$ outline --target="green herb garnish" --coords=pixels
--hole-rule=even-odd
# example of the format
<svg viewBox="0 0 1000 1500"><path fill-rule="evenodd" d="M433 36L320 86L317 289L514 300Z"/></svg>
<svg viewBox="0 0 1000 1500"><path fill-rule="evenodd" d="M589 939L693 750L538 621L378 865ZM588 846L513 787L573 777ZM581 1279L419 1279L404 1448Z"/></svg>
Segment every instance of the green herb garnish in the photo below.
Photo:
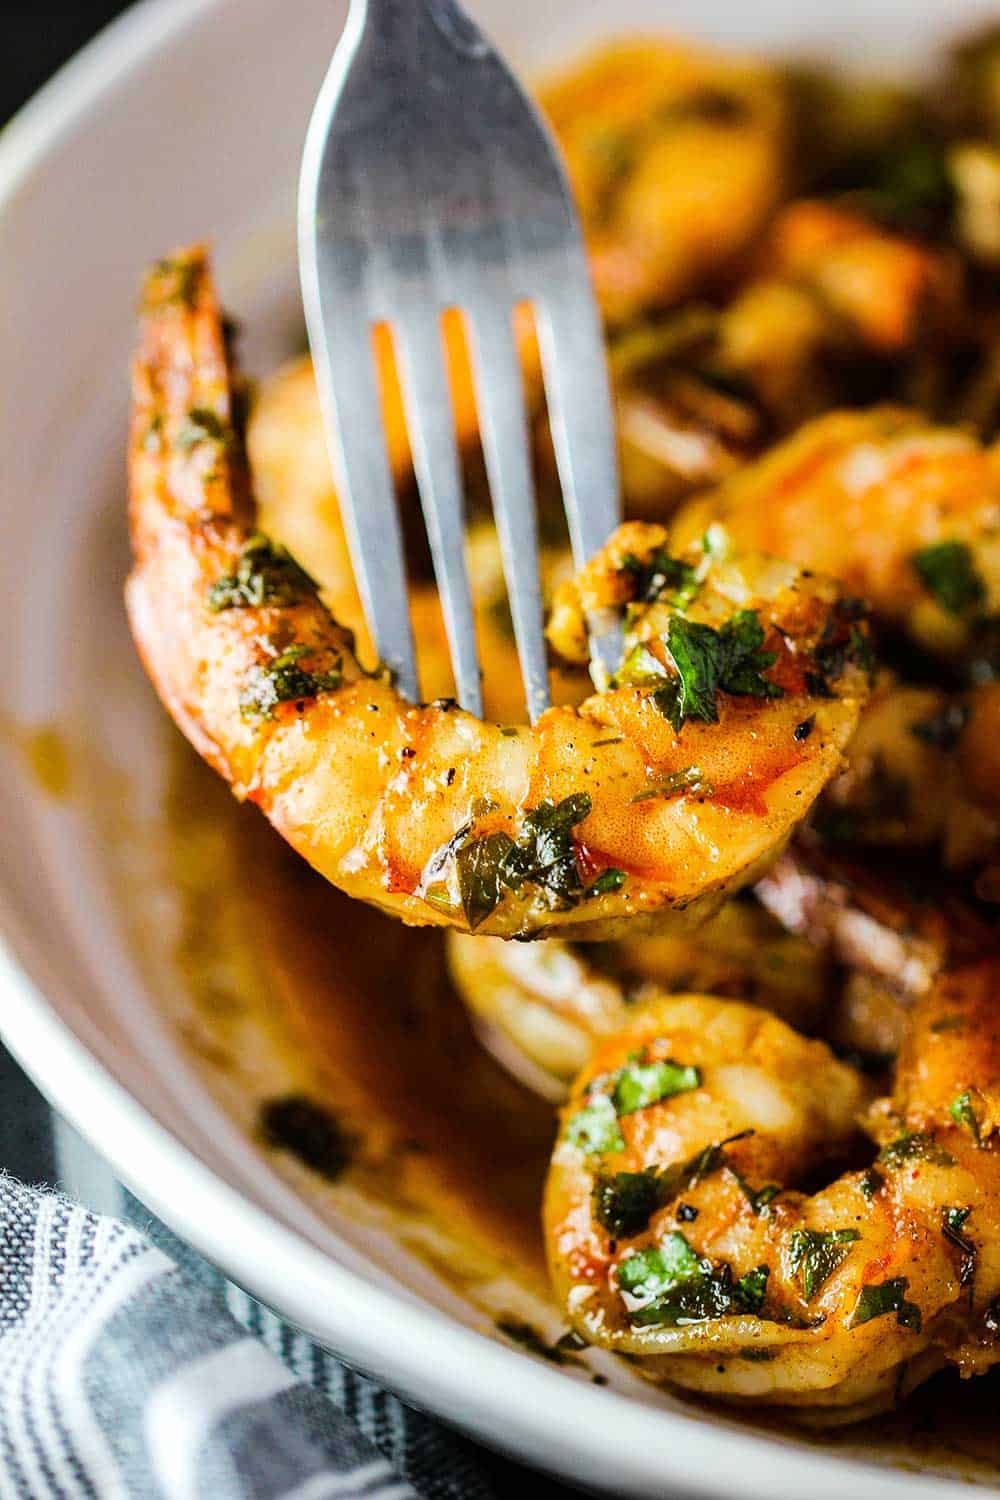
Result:
<svg viewBox="0 0 1000 1500"><path fill-rule="evenodd" d="M652 1215L661 1205L662 1188L659 1174L655 1168L648 1168L637 1172L624 1172L597 1178L592 1194L595 1217L613 1238L631 1238L646 1228Z"/></svg>
<svg viewBox="0 0 1000 1500"><path fill-rule="evenodd" d="M760 1265L737 1280L733 1288L733 1305L737 1310L754 1315L758 1315L763 1303L770 1272L766 1265Z"/></svg>
<svg viewBox="0 0 1000 1500"><path fill-rule="evenodd" d="M508 885L506 875L507 863L515 846L513 840L504 832L498 831L489 835L468 840L458 848L455 856L461 902L470 930L474 930L493 913Z"/></svg>
<svg viewBox="0 0 1000 1500"><path fill-rule="evenodd" d="M672 1164L661 1172L661 1189L664 1203L692 1188L705 1178L712 1175L728 1164L725 1147L753 1135L753 1130L748 1129L717 1143L708 1145L685 1162Z"/></svg>
<svg viewBox="0 0 1000 1500"><path fill-rule="evenodd" d="M825 1231L797 1229L792 1232L789 1243L789 1257L792 1270L799 1272L804 1298L809 1301L849 1254L849 1245L861 1237L856 1229Z"/></svg>
<svg viewBox="0 0 1000 1500"><path fill-rule="evenodd" d="M701 1083L701 1074L697 1068L667 1059L646 1064L632 1063L621 1069L616 1076L612 1096L618 1115L629 1114L681 1093L697 1089Z"/></svg>
<svg viewBox="0 0 1000 1500"><path fill-rule="evenodd" d="M949 1113L955 1123L967 1129L973 1137L977 1145L981 1144L981 1136L979 1122L972 1104L971 1091L966 1089L953 1100L949 1107Z"/></svg>
<svg viewBox="0 0 1000 1500"><path fill-rule="evenodd" d="M734 1283L730 1266L714 1267L711 1261L697 1256L682 1233L675 1231L667 1236L659 1246L632 1254L618 1265L618 1283L626 1294L642 1301L642 1305L629 1311L630 1322L640 1326L670 1326L720 1317L732 1312L758 1315L763 1304L769 1273L768 1266L762 1265L749 1272Z"/></svg>
<svg viewBox="0 0 1000 1500"><path fill-rule="evenodd" d="M852 665L864 672L870 681L874 680L876 664L869 637L861 625L867 617L867 609L862 601L848 596L837 601L825 624L821 639L813 651L811 666L805 673L805 685L812 696L830 698L834 696L833 684L844 672L848 665Z"/></svg>
<svg viewBox="0 0 1000 1500"><path fill-rule="evenodd" d="M470 929L474 930L491 915L505 892L516 892L526 883L534 884L544 896L550 910L568 910L590 892L584 886L577 864L572 830L591 810L591 798L585 793L575 793L556 804L547 799L526 815L521 833L516 841L502 831L475 838L466 837L454 848L462 904ZM624 881L623 872L615 872L599 893L619 888Z"/></svg>
<svg viewBox="0 0 1000 1500"><path fill-rule="evenodd" d="M300 658L309 654L311 648L294 644L268 663L253 666L247 675L239 701L242 716L246 719L258 717L269 719L274 717L275 709L283 702L312 698L324 691L334 691L342 685L343 680L340 661L324 673L314 673L299 666Z"/></svg>
<svg viewBox="0 0 1000 1500"><path fill-rule="evenodd" d="M966 544L955 541L945 541L927 547L913 554L911 562L923 585L946 611L958 616L967 615L976 611L984 602L986 595L985 583L975 567L970 549Z"/></svg>
<svg viewBox="0 0 1000 1500"><path fill-rule="evenodd" d="M909 1132L902 1135L882 1148L876 1160L892 1169L897 1169L912 1161L923 1161L946 1167L955 1165L955 1158L942 1148L929 1136L920 1132Z"/></svg>
<svg viewBox="0 0 1000 1500"><path fill-rule="evenodd" d="M512 1315L497 1317L494 1326L499 1332L534 1355L558 1366L579 1365L580 1361L575 1358L576 1351L587 1346L581 1342L571 1342L576 1336L571 1334L564 1335L553 1344L549 1343L534 1326Z"/></svg>
<svg viewBox="0 0 1000 1500"><path fill-rule="evenodd" d="M870 1201L884 1185L886 1179L872 1166L864 1172L859 1182L859 1189L865 1198Z"/></svg>
<svg viewBox="0 0 1000 1500"><path fill-rule="evenodd" d="M700 1261L683 1234L677 1231L667 1235L659 1246L634 1253L618 1265L618 1281L621 1288L632 1296L653 1299L674 1288L678 1283L698 1274Z"/></svg>
<svg viewBox="0 0 1000 1500"><path fill-rule="evenodd" d="M188 451L204 443L225 444L230 440L231 434L229 426L210 408L203 407L191 408L184 424L177 434L176 442L179 449Z"/></svg>
<svg viewBox="0 0 1000 1500"><path fill-rule="evenodd" d="M587 898L614 893L621 889L627 882L627 875L624 871L610 866L602 872L591 884L586 891Z"/></svg>
<svg viewBox="0 0 1000 1500"><path fill-rule="evenodd" d="M783 690L763 675L777 660L776 653L763 650L765 633L756 610L742 610L735 615L718 630L676 615L671 618L665 642L676 671L676 677L657 690L653 700L677 733L688 719L714 723L718 721L717 695L720 690L734 695L770 698L783 696Z"/></svg>
<svg viewBox="0 0 1000 1500"><path fill-rule="evenodd" d="M654 799L667 799L688 791L710 792L710 788L702 779L702 773L698 767L692 765L672 773L640 791L631 798L632 804Z"/></svg>
<svg viewBox="0 0 1000 1500"><path fill-rule="evenodd" d="M634 1234L645 1228L652 1214L727 1164L726 1146L753 1135L753 1130L746 1130L718 1143L707 1146L686 1161L673 1164L661 1170L648 1168L636 1173L624 1173L599 1177L592 1194L596 1218L616 1237ZM635 1226L627 1231L619 1227L623 1221Z"/></svg>
<svg viewBox="0 0 1000 1500"><path fill-rule="evenodd" d="M899 1325L919 1332L922 1325L922 1318L919 1306L904 1299L908 1287L908 1279L898 1276L878 1285L866 1285L861 1292L848 1328L854 1328L868 1321L895 1312Z"/></svg>
<svg viewBox="0 0 1000 1500"><path fill-rule="evenodd" d="M643 563L629 553L622 561L622 571L628 575L632 584L633 597L637 602L652 603L665 598L678 607L683 607L695 597L700 587L697 571L687 563L671 557L662 550L657 550Z"/></svg>
<svg viewBox="0 0 1000 1500"><path fill-rule="evenodd" d="M566 1139L589 1154L596 1153L606 1153L624 1150L625 1144L618 1123L618 1117L613 1100L605 1094L595 1094L588 1099L586 1103L569 1121L566 1131Z"/></svg>
<svg viewBox="0 0 1000 1500"><path fill-rule="evenodd" d="M971 1207L957 1208L945 1208L942 1213L942 1233L961 1253L959 1273L959 1283L963 1288L971 1285L975 1274L977 1251L975 1244L962 1232L971 1212Z"/></svg>
<svg viewBox="0 0 1000 1500"><path fill-rule="evenodd" d="M754 1215L758 1217L768 1217L771 1203L782 1189L776 1184L766 1184L759 1189L753 1189L735 1169L730 1168L736 1180Z"/></svg>
<svg viewBox="0 0 1000 1500"><path fill-rule="evenodd" d="M207 601L210 611L219 612L232 608L249 608L275 604L289 605L317 597L318 585L282 546L273 543L261 533L254 533L245 544L233 573L221 577L211 586Z"/></svg>
<svg viewBox="0 0 1000 1500"><path fill-rule="evenodd" d="M265 1146L287 1152L330 1181L337 1179L351 1162L357 1143L354 1136L344 1131L335 1117L328 1109L303 1095L293 1094L267 1100L260 1108L257 1126Z"/></svg>

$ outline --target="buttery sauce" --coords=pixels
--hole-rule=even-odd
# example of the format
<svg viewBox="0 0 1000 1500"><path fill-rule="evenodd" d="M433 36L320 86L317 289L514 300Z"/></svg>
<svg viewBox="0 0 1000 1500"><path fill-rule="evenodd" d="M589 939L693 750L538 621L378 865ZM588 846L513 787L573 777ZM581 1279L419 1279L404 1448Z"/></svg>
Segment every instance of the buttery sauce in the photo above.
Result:
<svg viewBox="0 0 1000 1500"><path fill-rule="evenodd" d="M217 1085L246 1080L245 1049L250 1033L256 1033L253 1126L259 1139L261 1112L278 1097L303 1097L328 1110L352 1148L336 1183L360 1192L396 1212L395 1229L406 1232L406 1218L442 1233L416 1235L417 1246L439 1273L466 1288L506 1274L541 1296L546 1286L539 1219L542 1185L555 1128L553 1109L512 1080L477 1043L461 1004L450 990L440 933L406 926L338 893L287 847L253 808L239 806L216 776L180 743L172 761L172 782L163 836L168 874L181 899L174 957L192 1005L180 1022L187 1042ZM276 1164L314 1197L330 1190L319 1172L302 1173L293 1139L283 1151L272 1130L268 1140Z"/></svg>

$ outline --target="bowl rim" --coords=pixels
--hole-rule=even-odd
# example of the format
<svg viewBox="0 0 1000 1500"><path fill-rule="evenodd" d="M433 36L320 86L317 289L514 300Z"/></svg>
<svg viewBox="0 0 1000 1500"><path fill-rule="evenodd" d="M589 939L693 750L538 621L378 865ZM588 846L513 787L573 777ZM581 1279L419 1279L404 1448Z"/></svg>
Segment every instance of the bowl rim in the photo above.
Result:
<svg viewBox="0 0 1000 1500"><path fill-rule="evenodd" d="M842 1500L845 1482L856 1475L870 1500L892 1500L915 1491L940 1498L968 1493L968 1481L872 1464L784 1441L781 1436L721 1429L694 1413L673 1412L577 1381L434 1310L367 1280L267 1213L163 1127L61 1018L55 1004L68 992L27 923L22 921L0 887L0 1037L48 1100L108 1162L139 1199L227 1275L343 1357L488 1445L563 1476L628 1494L798 1500L807 1485L813 1500ZM111 86L206 17L227 7L227 0L138 0L57 71L8 123L0 136L0 216L62 140L85 127L88 115ZM317 1332L316 1307L322 1307L324 1332Z"/></svg>

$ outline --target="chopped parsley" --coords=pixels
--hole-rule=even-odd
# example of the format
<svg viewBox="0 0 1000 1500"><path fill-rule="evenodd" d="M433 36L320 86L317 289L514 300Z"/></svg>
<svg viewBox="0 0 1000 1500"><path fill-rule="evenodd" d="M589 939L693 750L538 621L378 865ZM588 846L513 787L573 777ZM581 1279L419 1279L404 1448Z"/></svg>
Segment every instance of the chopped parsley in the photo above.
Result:
<svg viewBox="0 0 1000 1500"><path fill-rule="evenodd" d="M754 1215L758 1217L768 1217L771 1203L782 1189L776 1184L766 1184L759 1189L753 1189L735 1169L730 1168L736 1180Z"/></svg>
<svg viewBox="0 0 1000 1500"><path fill-rule="evenodd" d="M870 1202L885 1184L885 1178L872 1166L864 1172L859 1181L859 1189L863 1196Z"/></svg>
<svg viewBox="0 0 1000 1500"><path fill-rule="evenodd" d="M797 1229L791 1233L789 1244L789 1258L792 1270L799 1273L804 1297L809 1302L849 1254L849 1246L861 1237L856 1229L824 1231Z"/></svg>
<svg viewBox="0 0 1000 1500"><path fill-rule="evenodd" d="M760 1265L737 1280L733 1288L733 1303L737 1310L755 1315L759 1313L762 1307L770 1272L766 1265Z"/></svg>
<svg viewBox="0 0 1000 1500"><path fill-rule="evenodd" d="M186 452L204 443L225 444L230 440L231 433L227 423L222 420L210 407L195 407L189 411L185 423L178 432L176 441L178 448Z"/></svg>
<svg viewBox="0 0 1000 1500"><path fill-rule="evenodd" d="M818 643L812 651L810 668L805 672L805 686L812 696L826 698L834 697L833 685L850 664L864 672L870 681L874 680L876 665L869 637L864 625L867 618L867 607L861 599L844 597L837 600L826 620Z"/></svg>
<svg viewBox="0 0 1000 1500"><path fill-rule="evenodd" d="M469 839L463 829L461 841L454 849L461 901L470 929L474 930L491 915L505 892L516 892L527 882L539 888L550 910L568 910L589 894L602 894L619 889L626 879L622 871L605 871L590 888L585 887L577 864L572 829L589 815L592 803L587 793L575 793L556 804L547 799L526 815L523 827L516 841L503 831Z"/></svg>
<svg viewBox="0 0 1000 1500"><path fill-rule="evenodd" d="M513 840L504 832L498 831L486 836L465 840L458 846L455 856L460 896L470 930L474 930L493 913L508 885L506 875L507 863L515 846Z"/></svg>
<svg viewBox="0 0 1000 1500"><path fill-rule="evenodd" d="M328 1109L303 1095L293 1094L266 1100L260 1108L257 1126L265 1146L287 1152L330 1181L336 1180L350 1164L357 1144L355 1138L343 1130L336 1118Z"/></svg>
<svg viewBox="0 0 1000 1500"><path fill-rule="evenodd" d="M962 1287L970 1286L974 1279L977 1255L976 1245L963 1233L965 1225L971 1213L971 1207L945 1207L942 1212L942 1231L946 1239L960 1251L959 1282Z"/></svg>
<svg viewBox="0 0 1000 1500"><path fill-rule="evenodd" d="M587 897L593 897L618 892L626 883L628 878L626 872L613 867L608 867L591 883L586 892Z"/></svg>
<svg viewBox="0 0 1000 1500"><path fill-rule="evenodd" d="M949 1114L956 1123L969 1131L977 1145L981 1144L981 1136L979 1122L972 1103L971 1091L967 1088L953 1100L949 1107Z"/></svg>
<svg viewBox="0 0 1000 1500"><path fill-rule="evenodd" d="M688 791L699 791L710 795L711 788L702 778L702 773L697 766L692 765L672 773L635 794L631 799L632 804L654 799L667 799Z"/></svg>
<svg viewBox="0 0 1000 1500"><path fill-rule="evenodd" d="M754 1134L748 1130L708 1146L686 1161L673 1164L661 1170L647 1168L635 1173L621 1173L598 1177L592 1194L595 1217L614 1238L630 1237L647 1227L652 1214L727 1164L725 1146Z"/></svg>
<svg viewBox="0 0 1000 1500"><path fill-rule="evenodd" d="M897 1169L912 1161L924 1161L935 1165L946 1166L955 1166L955 1158L936 1143L930 1136L920 1132L907 1132L882 1148L877 1159L882 1164L892 1169Z"/></svg>
<svg viewBox="0 0 1000 1500"><path fill-rule="evenodd" d="M766 633L755 610L741 610L718 630L676 615L671 618L665 642L677 674L656 691L653 701L677 733L688 719L713 723L718 721L717 695L720 690L733 695L772 698L783 696L783 690L763 675L777 660L776 653L762 649Z"/></svg>
<svg viewBox="0 0 1000 1500"><path fill-rule="evenodd" d="M309 654L310 648L303 645L293 645L266 664L258 664L251 668L245 680L239 703L242 716L246 719L258 717L269 719L274 717L275 709L283 702L311 698L324 691L333 691L340 687L343 681L340 661L324 673L314 673L299 666L300 658Z"/></svg>
<svg viewBox="0 0 1000 1500"><path fill-rule="evenodd" d="M646 1228L652 1215L662 1204L662 1186L659 1172L653 1167L636 1172L624 1172L598 1178L593 1189L593 1205L595 1217L614 1239L631 1238Z"/></svg>
<svg viewBox="0 0 1000 1500"><path fill-rule="evenodd" d="M919 1333L923 1323L919 1306L904 1299L908 1286L908 1280L903 1277L895 1277L881 1284L865 1286L861 1291L848 1327L853 1328L873 1319L895 1312L899 1325Z"/></svg>
<svg viewBox="0 0 1000 1500"><path fill-rule="evenodd" d="M608 1095L596 1094L589 1098L585 1105L573 1115L567 1126L565 1138L588 1153L606 1153L623 1150L625 1145L618 1123L618 1117L613 1100Z"/></svg>
<svg viewBox="0 0 1000 1500"><path fill-rule="evenodd" d="M700 1070L667 1059L650 1063L633 1061L615 1073L595 1082L593 1089L602 1083L609 1092L593 1092L582 1107L569 1121L566 1134L568 1140L591 1154L624 1150L624 1142L617 1122L620 1116L630 1114L678 1094L698 1088L701 1082Z"/></svg>
<svg viewBox="0 0 1000 1500"><path fill-rule="evenodd" d="M549 1343L534 1326L512 1315L498 1317L494 1325L499 1332L531 1353L555 1365L579 1365L580 1361L575 1358L575 1353L586 1345L571 1333L564 1335L553 1344Z"/></svg>
<svg viewBox="0 0 1000 1500"><path fill-rule="evenodd" d="M618 1265L618 1281L623 1290L638 1298L655 1298L698 1273L700 1262L684 1235L676 1231L667 1235L660 1246L636 1252Z"/></svg>
<svg viewBox="0 0 1000 1500"><path fill-rule="evenodd" d="M629 1114L681 1093L697 1089L701 1083L701 1072L695 1067L682 1065L670 1059L645 1064L634 1062L621 1069L616 1078L612 1096L618 1115Z"/></svg>
<svg viewBox="0 0 1000 1500"><path fill-rule="evenodd" d="M728 1164L725 1147L754 1134L753 1130L745 1130L720 1142L708 1145L685 1162L672 1164L661 1172L662 1189L665 1202L692 1188L705 1178L712 1175Z"/></svg>
<svg viewBox="0 0 1000 1500"><path fill-rule="evenodd" d="M232 608L250 608L273 604L288 605L316 597L318 585L282 546L274 544L263 533L255 533L248 538L241 552L234 573L221 576L211 587L207 601L210 611L219 612Z"/></svg>
<svg viewBox="0 0 1000 1500"><path fill-rule="evenodd" d="M676 1231L666 1236L661 1245L632 1254L619 1264L617 1274L621 1290L640 1304L629 1310L630 1321L639 1326L671 1326L720 1317L732 1312L758 1315L763 1304L769 1273L767 1265L760 1265L734 1282L731 1269L727 1264L715 1268L709 1259L698 1257L682 1233Z"/></svg>
<svg viewBox="0 0 1000 1500"><path fill-rule="evenodd" d="M621 571L630 578L633 599L642 603L652 603L667 598L674 606L683 607L692 601L701 586L696 569L680 560L673 558L659 548L643 563L630 553L623 558Z"/></svg>
<svg viewBox="0 0 1000 1500"><path fill-rule="evenodd" d="M925 588L947 612L959 616L971 614L979 609L986 597L986 588L982 578L975 568L969 546L957 541L945 541L927 547L913 554L910 561Z"/></svg>

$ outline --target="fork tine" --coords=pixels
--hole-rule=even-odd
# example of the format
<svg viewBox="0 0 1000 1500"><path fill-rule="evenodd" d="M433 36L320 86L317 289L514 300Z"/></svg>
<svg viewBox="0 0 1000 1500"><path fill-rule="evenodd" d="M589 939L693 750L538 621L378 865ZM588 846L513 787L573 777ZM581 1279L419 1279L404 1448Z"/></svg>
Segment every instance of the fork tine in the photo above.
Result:
<svg viewBox="0 0 1000 1500"><path fill-rule="evenodd" d="M565 502L575 564L579 570L599 550L622 519L616 444L608 382L605 348L582 245L571 245L566 249L566 260L558 277L550 277L534 305L556 460ZM600 676L611 677L620 665L622 648L621 625L591 620L591 652Z"/></svg>
<svg viewBox="0 0 1000 1500"><path fill-rule="evenodd" d="M443 332L436 306L423 310L410 303L392 325L398 353L405 408L419 490L448 639L458 699L464 709L482 718L483 702L472 599L465 548L465 520L462 478L458 455L451 395L444 356Z"/></svg>
<svg viewBox="0 0 1000 1500"><path fill-rule="evenodd" d="M514 336L512 306L505 316L485 300L464 309L469 330L481 434L529 717L533 723L550 703L540 579L537 521L523 379Z"/></svg>
<svg viewBox="0 0 1000 1500"><path fill-rule="evenodd" d="M349 316L346 305L341 306L333 337L327 337L320 304L319 281L303 272L304 304L336 484L344 500L342 511L358 587L380 661L390 668L401 694L412 701L418 701L418 678L408 596L402 533L386 446L380 395L375 372L370 323L362 313Z"/></svg>

